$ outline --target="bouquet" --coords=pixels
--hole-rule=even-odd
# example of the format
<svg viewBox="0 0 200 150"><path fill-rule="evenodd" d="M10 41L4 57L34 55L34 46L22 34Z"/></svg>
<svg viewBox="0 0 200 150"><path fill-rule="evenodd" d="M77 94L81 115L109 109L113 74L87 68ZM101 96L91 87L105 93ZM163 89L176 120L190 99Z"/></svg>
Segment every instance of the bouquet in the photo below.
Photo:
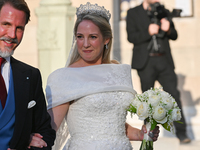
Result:
<svg viewBox="0 0 200 150"><path fill-rule="evenodd" d="M137 114L140 120L145 120L146 122L147 134L144 135L144 138L140 147L140 150L153 150L153 141L148 135L149 131L154 129L157 125L158 124L160 124L167 130L174 133L174 131L173 122L181 119L181 111L176 102L174 98L168 93L162 90L162 88L158 88L152 89L151 87L151 89L141 94L136 94L136 95L132 102L129 106L127 110L128 111L132 114Z"/></svg>

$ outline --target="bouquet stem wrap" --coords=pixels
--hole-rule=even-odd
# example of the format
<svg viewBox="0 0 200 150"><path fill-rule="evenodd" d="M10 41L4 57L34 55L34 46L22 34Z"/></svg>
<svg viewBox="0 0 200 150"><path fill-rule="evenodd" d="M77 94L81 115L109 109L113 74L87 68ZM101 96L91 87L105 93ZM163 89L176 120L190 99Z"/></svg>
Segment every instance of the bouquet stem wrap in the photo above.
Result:
<svg viewBox="0 0 200 150"><path fill-rule="evenodd" d="M140 145L140 150L153 150L153 141L151 137L148 136L150 135L148 135L151 129L151 123L149 122L148 121L146 125L147 133L144 134L144 136L141 146Z"/></svg>
<svg viewBox="0 0 200 150"><path fill-rule="evenodd" d="M148 135L150 131L151 127L151 123L148 122L146 125L147 131L148 132L144 134L144 138L143 139L147 141L153 141L151 137Z"/></svg>

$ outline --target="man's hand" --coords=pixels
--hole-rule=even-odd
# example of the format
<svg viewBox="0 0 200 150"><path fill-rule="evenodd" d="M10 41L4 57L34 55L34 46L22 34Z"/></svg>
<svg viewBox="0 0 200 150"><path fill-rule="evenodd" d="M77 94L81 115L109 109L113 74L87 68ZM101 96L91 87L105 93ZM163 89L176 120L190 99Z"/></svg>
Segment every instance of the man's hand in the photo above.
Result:
<svg viewBox="0 0 200 150"><path fill-rule="evenodd" d="M170 28L170 23L167 19L163 18L162 18L160 22L161 22L161 30L162 30L166 32L168 32Z"/></svg>
<svg viewBox="0 0 200 150"><path fill-rule="evenodd" d="M159 136L160 130L159 131L159 126L156 126L154 130L150 131L148 134L152 139L153 141L157 141L157 140ZM141 130L139 132L139 136L138 136L141 141L143 140L144 136L145 133L146 135L147 131L146 125L143 125Z"/></svg>
<svg viewBox="0 0 200 150"><path fill-rule="evenodd" d="M33 133L32 135L31 133L30 140L31 141L28 147L29 149L31 146L40 148L47 147L47 143L42 139L44 137L38 133Z"/></svg>
<svg viewBox="0 0 200 150"><path fill-rule="evenodd" d="M159 27L160 29L159 25L155 24L150 24L148 29L149 31L149 33L151 36L159 33Z"/></svg>
<svg viewBox="0 0 200 150"><path fill-rule="evenodd" d="M47 147L47 145L45 141L41 139L44 137L38 133L32 133L30 136L30 143L28 147L30 150L31 146L40 148ZM12 149L8 148L7 150L14 150L16 149Z"/></svg>

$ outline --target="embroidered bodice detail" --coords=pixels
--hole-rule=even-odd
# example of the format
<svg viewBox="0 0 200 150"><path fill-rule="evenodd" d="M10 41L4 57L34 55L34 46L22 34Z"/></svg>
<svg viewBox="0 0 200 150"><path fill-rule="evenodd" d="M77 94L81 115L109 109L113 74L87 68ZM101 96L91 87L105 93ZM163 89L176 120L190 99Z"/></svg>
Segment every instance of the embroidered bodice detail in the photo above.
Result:
<svg viewBox="0 0 200 150"><path fill-rule="evenodd" d="M66 149L73 150L132 150L132 148L128 138L126 136L125 126L126 116L127 115L126 110L127 107L130 103L134 96L131 92L105 92L103 93L93 94L79 99L73 102L70 107L67 117L67 122L70 134L70 138L67 144Z"/></svg>

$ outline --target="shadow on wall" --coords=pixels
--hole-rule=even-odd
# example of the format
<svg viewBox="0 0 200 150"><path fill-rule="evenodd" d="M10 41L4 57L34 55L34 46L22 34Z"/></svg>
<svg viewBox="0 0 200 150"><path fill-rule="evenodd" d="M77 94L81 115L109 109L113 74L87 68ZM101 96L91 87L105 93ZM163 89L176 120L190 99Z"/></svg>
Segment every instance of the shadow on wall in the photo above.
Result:
<svg viewBox="0 0 200 150"><path fill-rule="evenodd" d="M181 94L182 105L186 107L191 107L195 108L195 105L199 103L200 102L200 98L197 100L193 100L192 96L190 91L184 89L185 80L185 76L183 74L179 74L177 75L178 79L178 88Z"/></svg>
<svg viewBox="0 0 200 150"><path fill-rule="evenodd" d="M195 139L194 132L192 126L192 122L191 118L196 116L197 114L197 110L195 106L199 104L200 102L200 98L196 99L198 100L193 100L191 93L189 90L186 90L184 89L185 79L186 78L185 75L181 74L177 74L178 84L178 88L180 92L181 100L184 111L185 118L187 123L187 132L189 137L193 140ZM164 136L174 137L176 136L171 133L167 131L164 131Z"/></svg>

